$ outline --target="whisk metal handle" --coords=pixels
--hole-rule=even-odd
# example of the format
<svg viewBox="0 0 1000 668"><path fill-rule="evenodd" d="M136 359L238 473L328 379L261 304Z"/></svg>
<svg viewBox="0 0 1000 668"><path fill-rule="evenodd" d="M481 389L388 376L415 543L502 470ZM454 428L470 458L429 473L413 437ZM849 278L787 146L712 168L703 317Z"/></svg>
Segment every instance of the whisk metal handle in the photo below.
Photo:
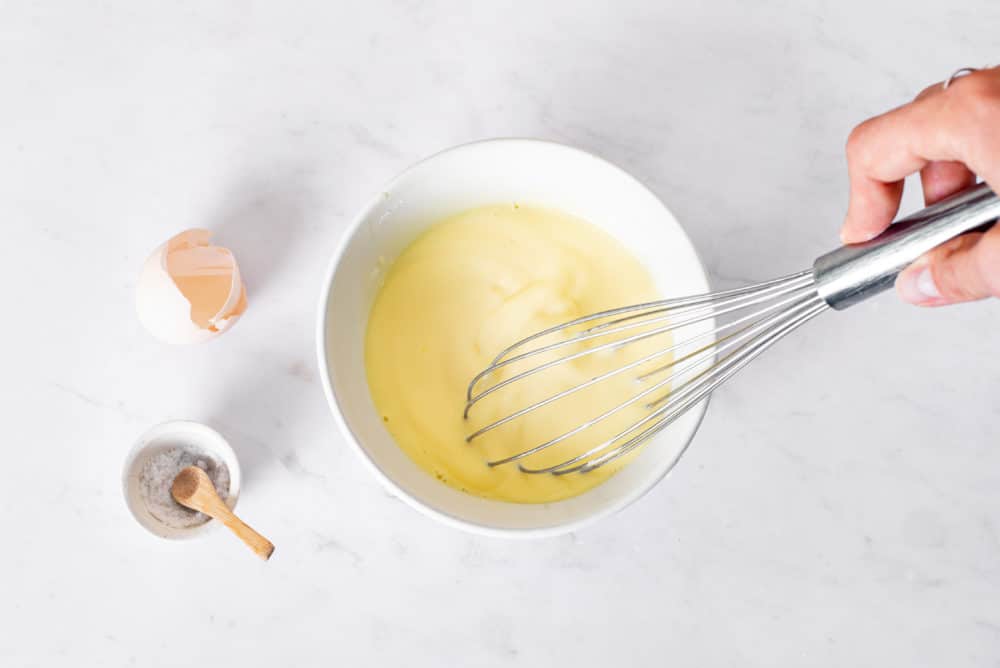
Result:
<svg viewBox="0 0 1000 668"><path fill-rule="evenodd" d="M831 307L841 310L881 292L892 286L898 273L925 253L955 237L978 228L989 228L1000 216L1000 198L983 182L923 209L894 223L884 233L868 242L844 246L815 259L813 270L817 292Z"/></svg>

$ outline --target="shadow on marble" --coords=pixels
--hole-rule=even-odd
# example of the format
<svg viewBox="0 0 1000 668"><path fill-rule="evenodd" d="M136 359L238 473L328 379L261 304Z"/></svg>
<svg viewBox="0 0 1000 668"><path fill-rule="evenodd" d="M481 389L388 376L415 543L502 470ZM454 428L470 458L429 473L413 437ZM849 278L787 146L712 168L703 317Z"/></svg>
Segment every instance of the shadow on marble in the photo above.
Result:
<svg viewBox="0 0 1000 668"><path fill-rule="evenodd" d="M282 272L295 246L305 243L305 218L314 197L313 185L308 178L310 171L304 168L276 165L267 171L248 174L230 186L224 194L216 212L209 220L208 226L215 234L218 243L231 249L238 259L250 299L267 292L277 276Z"/></svg>
<svg viewBox="0 0 1000 668"><path fill-rule="evenodd" d="M299 271L293 259L310 240L311 212L317 210L316 170L309 165L275 160L265 168L249 171L223 193L217 211L208 224L219 243L231 249L237 257L247 288L251 316L258 312L271 319L264 328L264 340L257 342L256 363L241 366L210 413L211 422L230 438L241 462L245 485L282 468L295 475L298 471L295 439L288 434L307 418L302 413L309 411L325 411L318 379L309 362L313 356L311 335L302 337L298 322L281 323L275 319L291 317L286 307L276 314L274 300L287 292L288 277ZM310 313L314 294L294 295ZM289 335L273 336L276 327Z"/></svg>
<svg viewBox="0 0 1000 668"><path fill-rule="evenodd" d="M278 475L289 475L303 482L324 486L329 484L326 470L312 468L309 463L315 459L314 449L322 447L326 441L311 437L308 425L323 424L329 413L317 376L302 362L298 343L290 341L282 347L268 352L273 353L264 364L246 370L227 384L227 390L210 413L209 423L219 429L230 441L240 460L244 486ZM333 432L332 420L329 429Z"/></svg>

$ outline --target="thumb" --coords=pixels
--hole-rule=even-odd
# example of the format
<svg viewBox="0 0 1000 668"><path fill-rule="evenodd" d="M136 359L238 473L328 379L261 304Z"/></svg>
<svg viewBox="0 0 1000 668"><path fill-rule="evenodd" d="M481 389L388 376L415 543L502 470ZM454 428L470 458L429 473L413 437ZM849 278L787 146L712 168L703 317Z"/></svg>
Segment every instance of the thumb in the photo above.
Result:
<svg viewBox="0 0 1000 668"><path fill-rule="evenodd" d="M899 274L896 281L897 291L905 301L922 306L936 306L977 300L992 296L1000 296L1000 225L985 233L968 233L954 239L931 251Z"/></svg>

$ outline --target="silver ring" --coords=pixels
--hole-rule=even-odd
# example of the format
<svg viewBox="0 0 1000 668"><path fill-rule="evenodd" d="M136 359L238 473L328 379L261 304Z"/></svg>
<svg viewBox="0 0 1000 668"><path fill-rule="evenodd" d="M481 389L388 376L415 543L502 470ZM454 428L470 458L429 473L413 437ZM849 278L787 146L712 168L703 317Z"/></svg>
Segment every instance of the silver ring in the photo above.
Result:
<svg viewBox="0 0 1000 668"><path fill-rule="evenodd" d="M954 80L960 77L970 74L979 70L979 68L969 67L965 67L959 69L952 73L948 79L943 82L943 90L947 90Z"/></svg>

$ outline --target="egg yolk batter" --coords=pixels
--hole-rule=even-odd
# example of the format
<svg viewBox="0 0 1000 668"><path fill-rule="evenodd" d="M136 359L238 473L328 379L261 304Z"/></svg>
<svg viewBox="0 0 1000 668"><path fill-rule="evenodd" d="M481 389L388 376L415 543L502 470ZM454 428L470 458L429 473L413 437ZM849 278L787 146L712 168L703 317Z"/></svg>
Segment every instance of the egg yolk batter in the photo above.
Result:
<svg viewBox="0 0 1000 668"><path fill-rule="evenodd" d="M641 263L611 236L589 223L557 211L520 205L497 205L470 210L433 225L400 254L389 268L371 310L366 337L366 370L373 401L394 441L422 468L450 486L481 497L521 503L544 503L571 497L600 484L626 464L627 456L589 472L561 475L524 473L515 462L492 467L486 464L549 441L637 394L636 373L622 373L503 425L467 443L467 435L526 406L669 345L661 339L590 353L502 388L474 405L467 419L463 419L468 382L508 346L526 336L586 314L658 298L653 281ZM520 462L529 467L551 466L588 450L649 413L645 399L623 409L596 425ZM600 339L566 346L497 371L477 385L479 391L534 365L601 344Z"/></svg>

